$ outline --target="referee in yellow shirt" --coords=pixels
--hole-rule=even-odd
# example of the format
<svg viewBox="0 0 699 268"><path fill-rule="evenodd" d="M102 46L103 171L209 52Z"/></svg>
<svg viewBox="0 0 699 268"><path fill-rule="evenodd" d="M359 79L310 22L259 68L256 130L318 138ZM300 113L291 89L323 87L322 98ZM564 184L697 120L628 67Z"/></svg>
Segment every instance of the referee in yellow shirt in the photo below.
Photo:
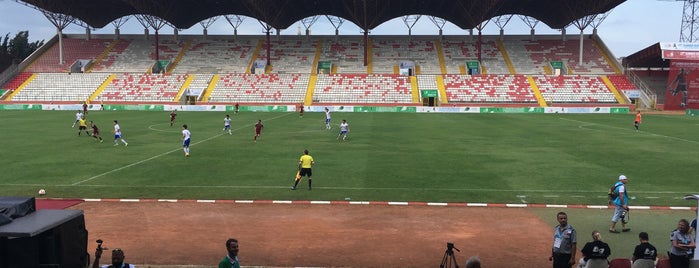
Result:
<svg viewBox="0 0 699 268"><path fill-rule="evenodd" d="M296 177L294 185L291 190L296 190L298 184L304 175L308 177L308 189L312 191L312 167L314 163L313 157L309 155L309 151L306 149L303 154L300 158L299 163L299 176Z"/></svg>

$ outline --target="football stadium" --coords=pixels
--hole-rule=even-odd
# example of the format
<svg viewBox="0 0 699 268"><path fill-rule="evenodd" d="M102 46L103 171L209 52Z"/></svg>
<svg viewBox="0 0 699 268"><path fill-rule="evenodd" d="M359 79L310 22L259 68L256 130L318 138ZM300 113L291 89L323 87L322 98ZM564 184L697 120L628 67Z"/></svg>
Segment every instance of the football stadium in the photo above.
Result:
<svg viewBox="0 0 699 268"><path fill-rule="evenodd" d="M699 268L699 256L693 256L699 183L694 177L699 169L699 46L692 42L660 42L618 59L596 32L607 15L627 0L490 0L486 1L420 0L285 0L263 1L241 0L17 0L22 5L41 11L58 33L23 59L0 57L0 156L3 160L0 184L0 267L129 267L268 267L477 267L556 267L564 257L577 267L667 267L678 260ZM394 18L402 18L408 29L389 34L371 34L373 29ZM409 26L420 19L433 21L436 30L430 35L411 35ZM639 259L635 252L644 233L655 247L652 256ZM224 20L231 25L231 35L209 34L207 30L215 20ZM530 34L508 34L508 22L519 19L531 28ZM335 29L335 35L311 34L318 19L327 20ZM242 23L260 24L262 34L237 34ZM441 30L447 22L469 31L464 35L446 35ZM343 23L352 23L363 31L356 35L339 34ZM144 32L122 32L127 20L137 20ZM296 35L278 34L300 22L305 28ZM539 34L534 29L540 22L560 34ZM607 251L587 251L593 240L609 246ZM500 34L482 34L487 23L498 26ZM69 24L84 27L85 32L63 32ZM201 34L181 34L179 30L203 27ZM108 27L113 33L91 33ZM575 228L558 237L565 226Z"/></svg>

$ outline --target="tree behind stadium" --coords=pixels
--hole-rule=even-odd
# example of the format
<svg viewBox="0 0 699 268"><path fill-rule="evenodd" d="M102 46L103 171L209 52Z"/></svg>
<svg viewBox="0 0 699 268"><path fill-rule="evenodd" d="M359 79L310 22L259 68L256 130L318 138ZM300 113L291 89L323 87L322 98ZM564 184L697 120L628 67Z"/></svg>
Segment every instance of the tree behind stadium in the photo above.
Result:
<svg viewBox="0 0 699 268"><path fill-rule="evenodd" d="M44 44L44 40L29 43L28 35L28 31L19 31L14 38L10 39L10 33L6 34L4 39L0 38L0 72L4 71L8 67L14 62L20 62Z"/></svg>

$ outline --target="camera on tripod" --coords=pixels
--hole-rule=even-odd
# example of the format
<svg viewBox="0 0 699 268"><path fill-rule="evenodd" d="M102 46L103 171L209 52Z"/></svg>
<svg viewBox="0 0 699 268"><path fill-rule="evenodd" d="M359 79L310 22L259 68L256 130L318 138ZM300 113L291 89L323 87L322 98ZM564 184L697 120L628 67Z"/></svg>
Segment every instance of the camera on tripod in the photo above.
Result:
<svg viewBox="0 0 699 268"><path fill-rule="evenodd" d="M455 258L453 250L460 251L458 248L456 248L452 242L447 242L447 248L444 255L441 263L439 267L442 268L450 268L452 267L459 268L458 264Z"/></svg>

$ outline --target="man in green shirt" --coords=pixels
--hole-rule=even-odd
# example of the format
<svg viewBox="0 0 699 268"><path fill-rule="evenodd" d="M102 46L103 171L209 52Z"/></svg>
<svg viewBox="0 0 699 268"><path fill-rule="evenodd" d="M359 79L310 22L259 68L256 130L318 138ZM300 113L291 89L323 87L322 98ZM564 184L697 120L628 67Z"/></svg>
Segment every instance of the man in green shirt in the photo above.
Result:
<svg viewBox="0 0 699 268"><path fill-rule="evenodd" d="M218 266L220 268L240 268L238 257L239 246L238 245L238 240L233 238L229 238L226 242L227 255L221 260Z"/></svg>

